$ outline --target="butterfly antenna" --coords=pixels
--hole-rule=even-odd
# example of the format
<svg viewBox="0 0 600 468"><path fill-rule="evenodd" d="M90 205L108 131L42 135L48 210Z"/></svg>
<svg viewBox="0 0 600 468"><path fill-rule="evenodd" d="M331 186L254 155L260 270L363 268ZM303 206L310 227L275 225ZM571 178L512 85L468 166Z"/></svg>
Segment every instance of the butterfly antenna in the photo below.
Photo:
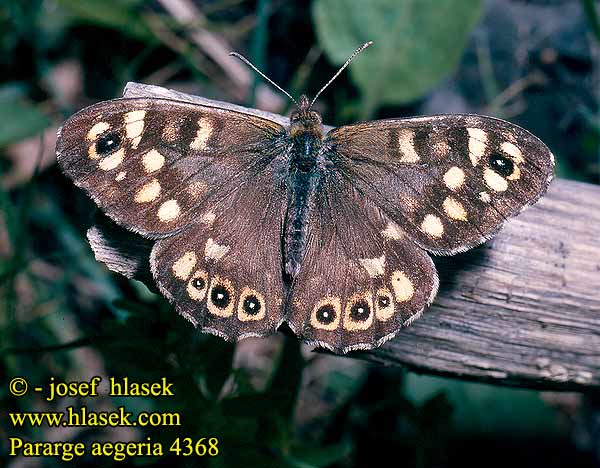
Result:
<svg viewBox="0 0 600 468"><path fill-rule="evenodd" d="M246 58L240 54L235 52L230 52L229 55L238 58L250 67L263 78L272 85L283 93L289 98L297 105L297 101L287 92L264 74L254 65Z"/></svg>
<svg viewBox="0 0 600 468"><path fill-rule="evenodd" d="M323 86L315 96L311 102L309 108L312 106L322 92L337 78L340 74L351 62L355 57L368 47L373 44L373 41L368 41L355 50L333 77Z"/></svg>

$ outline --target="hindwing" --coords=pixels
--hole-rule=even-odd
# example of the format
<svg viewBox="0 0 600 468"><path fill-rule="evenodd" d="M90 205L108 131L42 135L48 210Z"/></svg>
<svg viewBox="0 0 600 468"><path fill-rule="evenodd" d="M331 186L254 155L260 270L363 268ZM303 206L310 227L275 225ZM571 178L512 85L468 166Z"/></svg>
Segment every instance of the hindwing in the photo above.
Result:
<svg viewBox="0 0 600 468"><path fill-rule="evenodd" d="M307 249L298 274L294 281L289 308L290 314L287 320L293 330L304 340L341 353L356 349L369 349L380 345L418 317L434 298L438 287L438 276L434 265L427 253L413 243L399 226L354 188L351 182L334 171L324 176L316 192L315 201L308 224L308 236Z"/></svg>

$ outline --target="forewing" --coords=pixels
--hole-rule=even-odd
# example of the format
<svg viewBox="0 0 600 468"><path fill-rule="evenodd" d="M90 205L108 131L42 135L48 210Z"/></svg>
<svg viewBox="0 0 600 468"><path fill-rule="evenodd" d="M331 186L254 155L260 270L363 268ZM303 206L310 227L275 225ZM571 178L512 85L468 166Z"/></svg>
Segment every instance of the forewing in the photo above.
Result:
<svg viewBox="0 0 600 468"><path fill-rule="evenodd" d="M335 129L329 133L326 142L327 154L333 163L334 169L385 212L420 246L433 253L447 255L466 250L486 240L499 230L505 220L536 201L546 190L553 175L554 157L547 147L537 138L524 129L503 120L475 115L441 115L431 117L374 121Z"/></svg>
<svg viewBox="0 0 600 468"><path fill-rule="evenodd" d="M220 108L156 98L131 98L102 102L84 109L69 119L61 129L57 143L58 162L65 174L90 195L104 212L122 226L150 238L160 238L174 233L189 225L207 205L216 193L222 198L236 189L245 181L249 171L266 158L275 158L283 127L269 120Z"/></svg>
<svg viewBox="0 0 600 468"><path fill-rule="evenodd" d="M328 172L321 180L308 224L308 241L306 253L294 283L287 321L296 334L306 341L342 353L355 349L369 349L379 346L420 315L424 308L431 303L437 291L438 279L435 267L427 254L406 237L402 230L375 206L370 200L366 199L352 186L351 182L335 172Z"/></svg>

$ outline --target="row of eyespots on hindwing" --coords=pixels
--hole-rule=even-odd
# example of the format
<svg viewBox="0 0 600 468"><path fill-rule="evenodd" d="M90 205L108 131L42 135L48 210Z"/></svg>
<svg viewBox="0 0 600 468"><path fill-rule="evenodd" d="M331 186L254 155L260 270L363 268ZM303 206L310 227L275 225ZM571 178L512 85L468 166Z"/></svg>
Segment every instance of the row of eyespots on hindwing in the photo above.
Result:
<svg viewBox="0 0 600 468"><path fill-rule="evenodd" d="M315 328L322 330L331 331L335 330L342 324L343 328L351 332L369 329L373 324L375 319L384 322L392 318L396 311L396 303L400 304L410 300L414 294L414 287L412 282L403 271L395 270L388 278L390 287L384 285L375 291L375 298L371 292L353 293L343 305L340 298L336 296L327 296L320 299L312 309L310 317L310 324Z"/></svg>
<svg viewBox="0 0 600 468"><path fill-rule="evenodd" d="M235 313L239 321L256 321L266 318L266 302L264 296L259 292L249 287L245 286L237 290L228 278L216 274L211 276L205 271L201 269L195 269L196 263L196 254L190 250L180 257L172 266L172 272L175 278L186 282L185 290L191 300L199 302L206 300L208 312L217 317L225 318L230 317Z"/></svg>

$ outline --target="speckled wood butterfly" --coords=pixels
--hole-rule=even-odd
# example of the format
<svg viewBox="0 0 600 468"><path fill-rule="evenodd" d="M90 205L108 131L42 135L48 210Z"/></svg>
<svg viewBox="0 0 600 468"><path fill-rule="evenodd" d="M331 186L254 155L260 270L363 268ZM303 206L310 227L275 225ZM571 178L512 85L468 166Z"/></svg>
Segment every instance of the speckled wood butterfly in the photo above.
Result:
<svg viewBox="0 0 600 468"><path fill-rule="evenodd" d="M554 157L547 147L531 133L506 121L478 115L449 115L372 121L325 130L320 116L305 96L301 96L287 126L266 118L221 107L153 97L117 99L92 105L71 117L60 131L57 146L58 161L65 174L88 193L108 216L124 227L154 242L149 265L158 288L180 313L201 330L231 340L274 333L284 321L303 340L340 353L379 346L417 318L433 300L439 287L436 269L428 253L450 255L470 249L493 236L506 220L537 200L545 192L553 175Z"/></svg>

